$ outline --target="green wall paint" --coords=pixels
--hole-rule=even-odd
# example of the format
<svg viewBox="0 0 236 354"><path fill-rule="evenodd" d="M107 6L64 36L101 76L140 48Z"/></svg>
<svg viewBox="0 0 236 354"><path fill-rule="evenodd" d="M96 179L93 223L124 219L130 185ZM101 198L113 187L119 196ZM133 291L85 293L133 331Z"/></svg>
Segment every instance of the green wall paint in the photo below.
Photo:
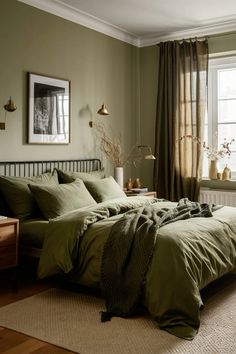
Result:
<svg viewBox="0 0 236 354"><path fill-rule="evenodd" d="M100 151L95 147L94 131L88 125L89 120L93 119L110 125L113 133L117 135L121 134L124 151L127 152L132 147L136 140L136 132L134 128L137 115L138 103L137 89L138 57L139 49L123 42L24 4L15 0L0 0L0 35L1 45L0 76L1 80L0 91L0 107L5 104L11 94L19 108L13 113L7 114L6 125L6 131L0 130L0 160L43 159L101 157ZM27 72L32 72L71 80L71 143L67 145L27 145ZM111 115L107 119L96 114L97 110L104 101L107 105ZM4 119L5 110L1 111L0 121ZM110 164L103 161L104 165L110 166Z"/></svg>
<svg viewBox="0 0 236 354"><path fill-rule="evenodd" d="M111 127L112 132L116 135L121 134L124 152L125 156L135 143L150 144L154 150L156 105L158 74L158 46L152 46L139 49L133 46L66 20L24 4L15 0L0 0L0 36L1 46L0 69L0 107L5 104L11 94L19 108L13 113L8 113L6 121L6 131L0 130L0 160L43 159L98 157L102 158L109 174L112 170L112 166L103 159L97 146L94 131L89 128L88 124L89 120L105 121L107 128ZM27 72L33 72L67 79L71 81L71 143L67 145L27 145ZM126 165L124 178L140 176L145 186L152 188L153 161L142 161L136 169ZM210 53L224 52L236 49L236 33L216 36L209 39ZM109 118L102 118L95 113L103 101L107 104L110 114ZM5 113L2 108L0 115L0 121L4 120Z"/></svg>
<svg viewBox="0 0 236 354"><path fill-rule="evenodd" d="M219 53L236 50L236 32L234 33L221 35L217 36L213 36L210 38L209 39L209 53L211 54L215 53Z"/></svg>

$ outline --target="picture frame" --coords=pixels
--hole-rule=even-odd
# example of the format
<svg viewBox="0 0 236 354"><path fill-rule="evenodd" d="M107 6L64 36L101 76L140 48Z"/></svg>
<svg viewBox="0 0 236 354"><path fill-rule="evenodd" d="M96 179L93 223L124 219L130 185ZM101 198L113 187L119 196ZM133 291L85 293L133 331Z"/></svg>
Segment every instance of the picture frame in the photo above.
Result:
<svg viewBox="0 0 236 354"><path fill-rule="evenodd" d="M70 144L70 81L58 78L32 73L28 73L28 144Z"/></svg>

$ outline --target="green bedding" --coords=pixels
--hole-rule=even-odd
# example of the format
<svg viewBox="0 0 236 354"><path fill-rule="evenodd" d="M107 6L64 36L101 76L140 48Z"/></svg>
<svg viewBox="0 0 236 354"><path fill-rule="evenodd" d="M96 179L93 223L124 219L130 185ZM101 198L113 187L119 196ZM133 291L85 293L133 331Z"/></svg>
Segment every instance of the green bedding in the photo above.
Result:
<svg viewBox="0 0 236 354"><path fill-rule="evenodd" d="M199 325L199 311L202 304L200 290L209 283L229 272L236 270L236 208L224 207L213 213L213 217L207 218L197 218L182 220L166 225L159 229L153 256L150 262L145 281L143 301L152 316L156 318L161 328L177 336L188 339L192 339L198 331ZM143 197L133 197L114 200L74 211L50 221L43 247L43 252L40 260L38 272L40 279L59 273L67 273L72 280L84 285L92 287L100 287L100 272L103 248L112 226L122 215L126 211L146 204L157 203L161 206L171 208L175 207L177 203L161 202Z"/></svg>
<svg viewBox="0 0 236 354"><path fill-rule="evenodd" d="M41 249L42 248L49 221L44 219L28 219L30 220L25 220L20 223L19 236L19 240L21 245L37 248Z"/></svg>

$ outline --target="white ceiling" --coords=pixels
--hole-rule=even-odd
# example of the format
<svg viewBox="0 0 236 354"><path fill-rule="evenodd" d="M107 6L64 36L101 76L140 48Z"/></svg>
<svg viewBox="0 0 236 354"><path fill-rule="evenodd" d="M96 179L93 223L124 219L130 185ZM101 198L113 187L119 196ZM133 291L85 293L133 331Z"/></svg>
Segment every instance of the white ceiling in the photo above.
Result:
<svg viewBox="0 0 236 354"><path fill-rule="evenodd" d="M163 40L209 35L219 33L236 31L236 0L129 0L18 0L26 3L85 26L114 37L139 46L154 44Z"/></svg>

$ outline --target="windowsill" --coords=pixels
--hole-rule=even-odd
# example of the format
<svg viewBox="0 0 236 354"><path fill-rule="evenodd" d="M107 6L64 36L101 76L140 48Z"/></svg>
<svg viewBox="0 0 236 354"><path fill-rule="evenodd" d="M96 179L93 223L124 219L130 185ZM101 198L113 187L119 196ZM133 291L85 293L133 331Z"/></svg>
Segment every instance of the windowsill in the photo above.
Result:
<svg viewBox="0 0 236 354"><path fill-rule="evenodd" d="M222 181L224 180L212 180L205 178L203 178L200 183L200 188L215 189L232 190L236 190L236 180Z"/></svg>

